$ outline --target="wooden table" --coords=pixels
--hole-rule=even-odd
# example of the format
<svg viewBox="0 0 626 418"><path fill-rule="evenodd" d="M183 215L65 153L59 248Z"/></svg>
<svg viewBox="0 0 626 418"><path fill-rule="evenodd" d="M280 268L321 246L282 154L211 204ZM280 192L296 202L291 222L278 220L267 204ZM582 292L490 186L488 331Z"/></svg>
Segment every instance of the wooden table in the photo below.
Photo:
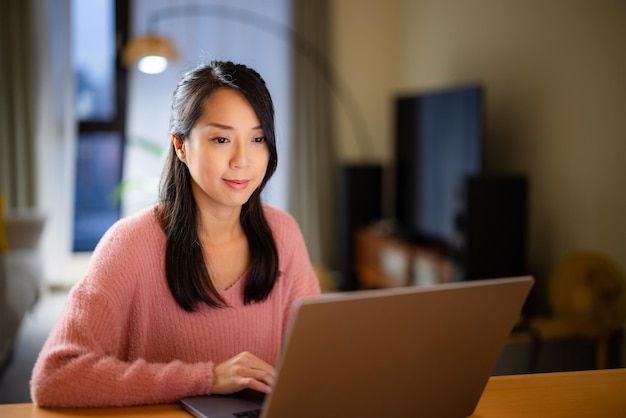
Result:
<svg viewBox="0 0 626 418"><path fill-rule="evenodd" d="M553 418L565 417L570 418L584 417L601 418L626 417L626 368L592 371L534 374L491 377L472 418L514 418L518 417ZM179 418L191 417L176 404L121 408L75 409L43 409L31 404L8 404L0 406L0 417L23 418L95 417L116 416L138 418L144 417Z"/></svg>
<svg viewBox="0 0 626 418"><path fill-rule="evenodd" d="M539 418L544 417L557 418L562 417L575 418L579 417L592 418L626 417L626 369L609 369L605 370L503 376L491 377L472 418L500 417L507 418L527 417Z"/></svg>

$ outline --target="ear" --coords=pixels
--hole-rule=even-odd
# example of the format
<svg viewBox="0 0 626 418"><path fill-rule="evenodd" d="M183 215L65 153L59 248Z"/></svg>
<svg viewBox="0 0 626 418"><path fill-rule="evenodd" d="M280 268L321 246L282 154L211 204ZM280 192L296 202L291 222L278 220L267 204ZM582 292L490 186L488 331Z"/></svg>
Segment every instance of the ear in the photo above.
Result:
<svg viewBox="0 0 626 418"><path fill-rule="evenodd" d="M172 133L171 138L172 142L175 150L178 157L181 162L186 163L185 144L184 139Z"/></svg>

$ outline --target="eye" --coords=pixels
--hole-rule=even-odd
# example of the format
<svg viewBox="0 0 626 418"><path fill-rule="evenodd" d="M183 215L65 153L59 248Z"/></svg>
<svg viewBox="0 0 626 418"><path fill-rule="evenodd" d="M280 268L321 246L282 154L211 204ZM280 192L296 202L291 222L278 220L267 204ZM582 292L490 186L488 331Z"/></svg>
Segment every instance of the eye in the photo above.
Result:
<svg viewBox="0 0 626 418"><path fill-rule="evenodd" d="M223 137L215 137L211 140L219 144L223 144L228 142L229 140L227 138Z"/></svg>
<svg viewBox="0 0 626 418"><path fill-rule="evenodd" d="M266 137L262 136L263 137L257 137L253 138L253 142L258 143L262 143L266 142Z"/></svg>

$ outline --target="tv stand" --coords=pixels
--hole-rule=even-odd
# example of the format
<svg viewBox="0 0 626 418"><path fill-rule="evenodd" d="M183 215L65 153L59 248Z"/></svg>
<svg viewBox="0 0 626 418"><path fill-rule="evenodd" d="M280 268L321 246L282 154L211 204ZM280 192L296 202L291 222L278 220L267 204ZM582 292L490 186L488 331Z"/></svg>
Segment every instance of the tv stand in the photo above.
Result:
<svg viewBox="0 0 626 418"><path fill-rule="evenodd" d="M424 241L419 243L412 242L395 233L391 233L375 226L357 229L355 240L355 268L358 279L358 288L363 289L398 287L414 285L429 285L453 281L454 271L454 264L444 247L437 243Z"/></svg>

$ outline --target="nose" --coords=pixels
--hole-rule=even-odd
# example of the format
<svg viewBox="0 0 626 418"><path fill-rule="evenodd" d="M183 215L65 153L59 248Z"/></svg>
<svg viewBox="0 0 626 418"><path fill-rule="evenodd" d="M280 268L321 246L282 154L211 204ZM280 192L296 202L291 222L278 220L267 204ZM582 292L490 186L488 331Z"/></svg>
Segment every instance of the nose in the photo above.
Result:
<svg viewBox="0 0 626 418"><path fill-rule="evenodd" d="M235 145L233 150L233 154L231 160L231 166L234 168L244 168L249 166L249 151L246 146L245 141L237 141Z"/></svg>

